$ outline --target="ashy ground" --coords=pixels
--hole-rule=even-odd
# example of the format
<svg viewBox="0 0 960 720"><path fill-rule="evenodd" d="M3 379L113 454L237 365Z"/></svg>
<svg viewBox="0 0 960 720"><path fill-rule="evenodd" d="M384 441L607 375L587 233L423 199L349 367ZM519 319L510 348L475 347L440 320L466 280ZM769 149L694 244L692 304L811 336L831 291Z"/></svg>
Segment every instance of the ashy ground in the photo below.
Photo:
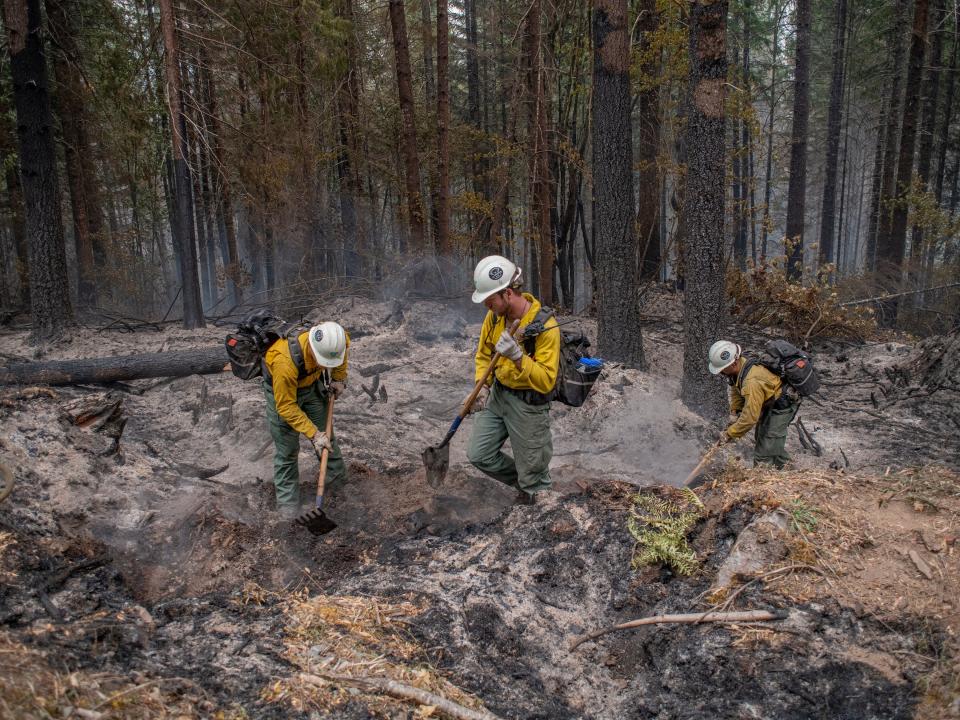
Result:
<svg viewBox="0 0 960 720"><path fill-rule="evenodd" d="M353 337L350 384L334 420L352 475L326 502L339 528L321 539L280 523L272 511L271 452L259 386L227 375L136 381L120 387L5 388L0 395L0 461L15 472L15 491L0 507L0 717L431 717L448 712L434 703L394 699L362 679L387 678L502 718L960 717L957 633L960 628L960 491L957 428L951 426L950 380L942 382L923 404L924 378L901 369L922 366L923 348L904 342L830 343L814 348L824 375L824 391L801 409L803 425L822 451L806 450L793 429L788 445L796 466L784 473L749 471L749 443L743 442L711 465L695 495L675 490L719 431L677 402L682 340L677 299L664 293L647 306L647 373L609 365L587 407L553 407L555 488L535 507L513 506L513 493L472 470L465 458L469 419L453 442L451 471L441 489L427 486L418 454L441 438L470 387L473 348L481 317L470 304L343 298L323 313L346 324ZM0 352L6 360L111 356L221 343L226 327L189 332L167 326L128 331L79 328L66 343L38 352L26 344L25 330L2 330ZM763 623L656 625L608 634L570 650L579 635L639 617L714 610L771 610L781 619ZM300 458L303 495L309 500L318 465L306 442ZM757 349L766 337L754 329L730 328L740 343ZM578 318L580 327L595 336L593 321Z"/></svg>

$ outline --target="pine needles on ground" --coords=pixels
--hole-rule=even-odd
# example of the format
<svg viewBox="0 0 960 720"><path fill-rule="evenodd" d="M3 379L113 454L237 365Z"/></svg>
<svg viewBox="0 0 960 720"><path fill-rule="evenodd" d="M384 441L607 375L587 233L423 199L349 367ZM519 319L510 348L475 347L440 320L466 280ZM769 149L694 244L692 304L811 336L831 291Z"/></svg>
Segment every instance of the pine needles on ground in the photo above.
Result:
<svg viewBox="0 0 960 720"><path fill-rule="evenodd" d="M668 565L679 575L690 575L696 570L699 564L696 554L687 542L686 535L702 515L705 506L690 489L683 489L674 499L648 493L639 493L634 496L627 528L636 541L632 564L635 569L644 566L658 563Z"/></svg>

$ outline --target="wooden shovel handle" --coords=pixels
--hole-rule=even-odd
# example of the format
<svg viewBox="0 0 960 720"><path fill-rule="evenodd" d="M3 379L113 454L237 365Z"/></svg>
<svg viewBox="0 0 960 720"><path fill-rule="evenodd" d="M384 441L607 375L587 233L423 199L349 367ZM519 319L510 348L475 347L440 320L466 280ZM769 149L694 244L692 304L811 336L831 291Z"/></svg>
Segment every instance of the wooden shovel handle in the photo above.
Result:
<svg viewBox="0 0 960 720"><path fill-rule="evenodd" d="M465 418L480 392L494 370L497 363L502 356L499 352L495 352L483 375L476 384L473 390L464 402L459 413L460 418ZM511 336L515 336L520 324L520 318L513 321L509 329Z"/></svg>
<svg viewBox="0 0 960 720"><path fill-rule="evenodd" d="M321 451L320 471L319 469L317 496L322 497L325 484L325 477L327 470L329 450L325 448ZM328 405L326 419L325 433L329 441L332 442L333 411L334 405L334 397L332 393L328 393Z"/></svg>
<svg viewBox="0 0 960 720"><path fill-rule="evenodd" d="M709 449L704 455L698 464L694 469L687 477L683 483L684 487L688 486L691 481L697 476L702 469L712 458L716 452L720 449L721 445L717 444Z"/></svg>

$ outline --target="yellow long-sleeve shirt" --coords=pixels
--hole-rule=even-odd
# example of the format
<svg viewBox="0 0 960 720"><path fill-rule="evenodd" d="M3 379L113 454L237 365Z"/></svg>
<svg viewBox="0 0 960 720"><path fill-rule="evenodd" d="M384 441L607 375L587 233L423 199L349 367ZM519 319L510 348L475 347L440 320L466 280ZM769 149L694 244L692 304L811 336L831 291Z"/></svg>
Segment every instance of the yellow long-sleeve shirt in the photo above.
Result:
<svg viewBox="0 0 960 720"><path fill-rule="evenodd" d="M546 395L554 389L558 376L561 339L559 328L555 319L551 316L545 323L545 330L536 337L533 356L527 356L523 341L518 340L524 351L519 371L512 360L500 358L493 374L502 385L519 390L533 390ZM481 328L480 337L475 357L475 382L479 380L488 367L496 351L494 347L506 325L505 317L499 317L488 311ZM527 292L522 295L532 304L521 319L518 338L528 324L532 322L541 308L540 302Z"/></svg>
<svg viewBox="0 0 960 720"><path fill-rule="evenodd" d="M325 368L318 365L309 347L309 332L302 332L297 339L303 354L307 375L300 380L298 370L291 356L287 338L281 338L272 344L263 358L272 378L272 386L278 414L294 429L311 439L319 430L297 403L297 389L310 386L318 380ZM347 350L342 364L330 370L331 381L345 381L347 377L347 366L350 341L347 334L346 341Z"/></svg>
<svg viewBox="0 0 960 720"><path fill-rule="evenodd" d="M731 385L730 394L730 402L731 412L739 414L738 418L727 428L726 433L735 440L743 436L758 423L766 403L771 402L780 397L782 390L782 379L760 364L753 364L745 374L746 364L739 374L735 384Z"/></svg>

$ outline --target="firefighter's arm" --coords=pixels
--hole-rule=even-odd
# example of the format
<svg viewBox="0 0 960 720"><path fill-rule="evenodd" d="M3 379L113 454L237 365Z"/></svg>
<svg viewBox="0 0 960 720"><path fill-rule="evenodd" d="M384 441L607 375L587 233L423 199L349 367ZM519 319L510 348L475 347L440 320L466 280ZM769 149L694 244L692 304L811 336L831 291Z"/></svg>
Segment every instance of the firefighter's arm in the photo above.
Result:
<svg viewBox="0 0 960 720"><path fill-rule="evenodd" d="M559 370L561 334L555 320L551 318L547 323L545 329L537 337L534 349L534 358L524 353L518 369L512 361L502 361L498 371L506 379L512 380L521 387L525 386L537 392L545 394L550 393L555 387Z"/></svg>
<svg viewBox="0 0 960 720"><path fill-rule="evenodd" d="M280 358L271 369L274 397L278 415L297 431L311 438L316 434L317 428L296 402L298 375L296 368L284 358Z"/></svg>
<svg viewBox="0 0 960 720"><path fill-rule="evenodd" d="M491 338L494 326L493 313L488 312L481 327L480 336L475 356L475 375L474 382L479 381L486 371L490 364L494 353ZM492 373L487 381L487 385L492 384L493 378Z"/></svg>
<svg viewBox="0 0 960 720"><path fill-rule="evenodd" d="M734 414L739 414L742 410L744 406L744 398L739 389L735 385L730 388L730 411Z"/></svg>
<svg viewBox="0 0 960 720"><path fill-rule="evenodd" d="M727 435L733 439L739 439L758 423L761 415L765 398L763 390L757 383L745 382L742 392L743 404L739 416L727 429Z"/></svg>

